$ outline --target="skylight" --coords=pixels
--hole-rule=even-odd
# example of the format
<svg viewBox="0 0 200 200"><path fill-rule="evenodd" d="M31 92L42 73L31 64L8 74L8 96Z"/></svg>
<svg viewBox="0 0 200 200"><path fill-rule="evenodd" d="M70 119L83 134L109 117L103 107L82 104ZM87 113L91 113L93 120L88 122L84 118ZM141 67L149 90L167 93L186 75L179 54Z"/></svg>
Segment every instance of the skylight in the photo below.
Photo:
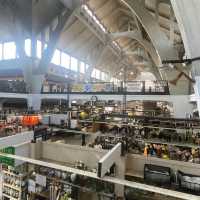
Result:
<svg viewBox="0 0 200 200"><path fill-rule="evenodd" d="M82 7L87 13L95 22L100 28L102 31L106 33L107 32L105 27L104 26L100 21L95 15L92 11L87 5L83 5Z"/></svg>

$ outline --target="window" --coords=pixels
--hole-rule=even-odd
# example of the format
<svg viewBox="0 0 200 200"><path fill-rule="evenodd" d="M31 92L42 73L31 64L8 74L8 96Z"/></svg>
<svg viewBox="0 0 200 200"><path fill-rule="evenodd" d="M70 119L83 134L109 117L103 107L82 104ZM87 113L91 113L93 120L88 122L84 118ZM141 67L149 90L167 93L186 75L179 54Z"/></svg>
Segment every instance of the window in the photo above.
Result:
<svg viewBox="0 0 200 200"><path fill-rule="evenodd" d="M84 75L85 71L85 64L86 63L82 62L80 64L80 73L83 73Z"/></svg>
<svg viewBox="0 0 200 200"><path fill-rule="evenodd" d="M95 78L99 80L100 80L100 74L101 74L100 70L96 69Z"/></svg>
<svg viewBox="0 0 200 200"><path fill-rule="evenodd" d="M87 63L85 67L87 68L85 70L87 71L89 67L89 65Z"/></svg>
<svg viewBox="0 0 200 200"><path fill-rule="evenodd" d="M43 46L43 50L46 50L48 46L46 42Z"/></svg>
<svg viewBox="0 0 200 200"><path fill-rule="evenodd" d="M31 55L31 40L30 39L26 39L25 42L25 51L26 55L30 57Z"/></svg>
<svg viewBox="0 0 200 200"><path fill-rule="evenodd" d="M96 78L96 69L93 69L91 76L92 78Z"/></svg>
<svg viewBox="0 0 200 200"><path fill-rule="evenodd" d="M60 65L61 63L61 52L60 51L56 49L54 52L53 58L52 58L51 62L56 65Z"/></svg>
<svg viewBox="0 0 200 200"><path fill-rule="evenodd" d="M106 72L105 74L105 81L108 81L109 77L109 76Z"/></svg>
<svg viewBox="0 0 200 200"><path fill-rule="evenodd" d="M61 55L61 66L62 66L69 69L70 67L70 56L67 54L62 52Z"/></svg>
<svg viewBox="0 0 200 200"><path fill-rule="evenodd" d="M2 49L2 44L0 44L0 60L4 59L2 57L3 50Z"/></svg>
<svg viewBox="0 0 200 200"><path fill-rule="evenodd" d="M76 71L77 73L78 69L78 60L76 58L72 57L71 58L71 70Z"/></svg>
<svg viewBox="0 0 200 200"><path fill-rule="evenodd" d="M8 43L4 43L3 50L4 59L15 59L16 57L16 47L15 42L6 42Z"/></svg>
<svg viewBox="0 0 200 200"><path fill-rule="evenodd" d="M101 79L102 81L106 81L106 78L105 80L106 76L105 72L101 72Z"/></svg>
<svg viewBox="0 0 200 200"><path fill-rule="evenodd" d="M40 58L41 60L42 54L42 45L41 41L37 40L37 47L36 54L37 58Z"/></svg>

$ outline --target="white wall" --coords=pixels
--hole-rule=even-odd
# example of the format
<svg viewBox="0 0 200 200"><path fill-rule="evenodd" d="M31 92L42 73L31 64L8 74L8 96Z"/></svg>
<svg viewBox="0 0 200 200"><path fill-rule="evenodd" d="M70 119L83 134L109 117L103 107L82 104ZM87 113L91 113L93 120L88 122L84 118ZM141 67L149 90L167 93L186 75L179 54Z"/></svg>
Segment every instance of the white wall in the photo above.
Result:
<svg viewBox="0 0 200 200"><path fill-rule="evenodd" d="M174 113L174 117L177 118L184 118L188 116L188 115L193 113L193 106L190 102L190 96L188 95L176 95L178 96L173 96L172 100Z"/></svg>
<svg viewBox="0 0 200 200"><path fill-rule="evenodd" d="M29 158L30 156L30 143L26 143L22 144L14 146L15 148L15 155ZM25 162L19 160L15 160L15 166L17 166Z"/></svg>
<svg viewBox="0 0 200 200"><path fill-rule="evenodd" d="M101 157L107 153L107 151L102 150L98 150L91 148L84 147L72 145L56 143L44 142L42 144L42 158L44 159L51 160L59 162L67 163L71 164L76 162L77 161L81 161L85 163L88 167L93 168L97 168L98 161L99 161Z"/></svg>
<svg viewBox="0 0 200 200"><path fill-rule="evenodd" d="M153 157L146 157L142 155L130 154L127 156L126 165L126 171L131 174L138 177L143 177L144 173L144 165L147 164L157 165L167 167L169 167L175 171L179 170L185 173L191 174L199 176L200 172L200 165L192 163L179 161L171 160L166 160Z"/></svg>

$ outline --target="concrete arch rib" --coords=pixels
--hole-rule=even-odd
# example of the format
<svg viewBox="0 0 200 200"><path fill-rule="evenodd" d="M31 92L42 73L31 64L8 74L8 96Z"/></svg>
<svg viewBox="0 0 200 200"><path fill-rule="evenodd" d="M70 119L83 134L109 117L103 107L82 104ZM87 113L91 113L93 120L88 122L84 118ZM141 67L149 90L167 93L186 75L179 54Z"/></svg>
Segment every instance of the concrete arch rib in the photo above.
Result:
<svg viewBox="0 0 200 200"><path fill-rule="evenodd" d="M171 0L171 3L174 10L175 15L177 19L183 40L186 52L187 57L199 57L200 55L199 49L200 43L200 39L199 35L200 29L200 20L199 15L200 5L200 1L198 0L189 0L191 1L185 0L179 1Z"/></svg>
<svg viewBox="0 0 200 200"><path fill-rule="evenodd" d="M158 24L152 15L142 6L138 0L120 0L133 14L137 16L138 19L146 31L150 38L152 43L156 50L158 55L160 58L160 60L171 59L177 59L178 57L178 53L173 46L173 45L167 37L164 32L162 32Z"/></svg>
<svg viewBox="0 0 200 200"><path fill-rule="evenodd" d="M156 65L155 67L152 67L152 70L155 75L157 78L158 79L163 79L163 77L161 73L160 73L158 68L156 66L161 66L161 62L157 53L153 45L148 41L143 39L139 31L129 31L125 32L113 33L110 34L112 39L115 40L116 40L122 37L125 37L136 40L139 44L140 43L149 54L151 58L155 64Z"/></svg>
<svg viewBox="0 0 200 200"><path fill-rule="evenodd" d="M157 66L158 66L162 63L161 62L157 53L154 47L151 43L144 39L142 37L139 31L127 31L129 32L113 33L111 34L111 38L114 40L116 40L122 37L125 37L136 40L137 42L141 44L144 48L150 55L153 61L156 65Z"/></svg>

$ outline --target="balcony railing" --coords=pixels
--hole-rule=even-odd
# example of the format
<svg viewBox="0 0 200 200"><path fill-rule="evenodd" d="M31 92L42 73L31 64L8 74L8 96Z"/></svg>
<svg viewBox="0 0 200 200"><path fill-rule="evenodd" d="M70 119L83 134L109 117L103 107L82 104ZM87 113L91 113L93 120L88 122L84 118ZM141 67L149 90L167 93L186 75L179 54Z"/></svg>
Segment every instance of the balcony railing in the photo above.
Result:
<svg viewBox="0 0 200 200"><path fill-rule="evenodd" d="M127 93L137 94L150 95L168 95L170 94L169 89L168 82L166 81L131 81L133 82L128 82L126 83L126 87L124 88Z"/></svg>
<svg viewBox="0 0 200 200"><path fill-rule="evenodd" d="M118 85L113 84L115 83L107 82L102 82L96 83L98 82L84 83L77 83L65 85L51 85L53 84L43 86L42 94L43 93L62 93L83 94L121 94L146 95L170 95L169 90L168 83L165 81L133 81L131 82L127 82L124 87L122 83Z"/></svg>
<svg viewBox="0 0 200 200"><path fill-rule="evenodd" d="M26 87L26 83L25 82L20 80L17 80L13 81L15 80L10 81L6 80L0 80L0 92L5 93L27 93Z"/></svg>
<svg viewBox="0 0 200 200"><path fill-rule="evenodd" d="M169 90L168 83L165 81L131 81L133 82L128 82L123 86L122 82L118 85L113 84L115 83L109 82L102 82L96 83L98 82L84 83L74 83L68 84L58 83L60 84L52 83L48 82L44 84L42 88L41 93L52 94L65 94L69 93L74 94L117 94L121 95L125 94L140 95L169 95ZM22 80L14 80L10 81L6 80L0 80L0 92L9 93L28 93L26 87L26 83Z"/></svg>

